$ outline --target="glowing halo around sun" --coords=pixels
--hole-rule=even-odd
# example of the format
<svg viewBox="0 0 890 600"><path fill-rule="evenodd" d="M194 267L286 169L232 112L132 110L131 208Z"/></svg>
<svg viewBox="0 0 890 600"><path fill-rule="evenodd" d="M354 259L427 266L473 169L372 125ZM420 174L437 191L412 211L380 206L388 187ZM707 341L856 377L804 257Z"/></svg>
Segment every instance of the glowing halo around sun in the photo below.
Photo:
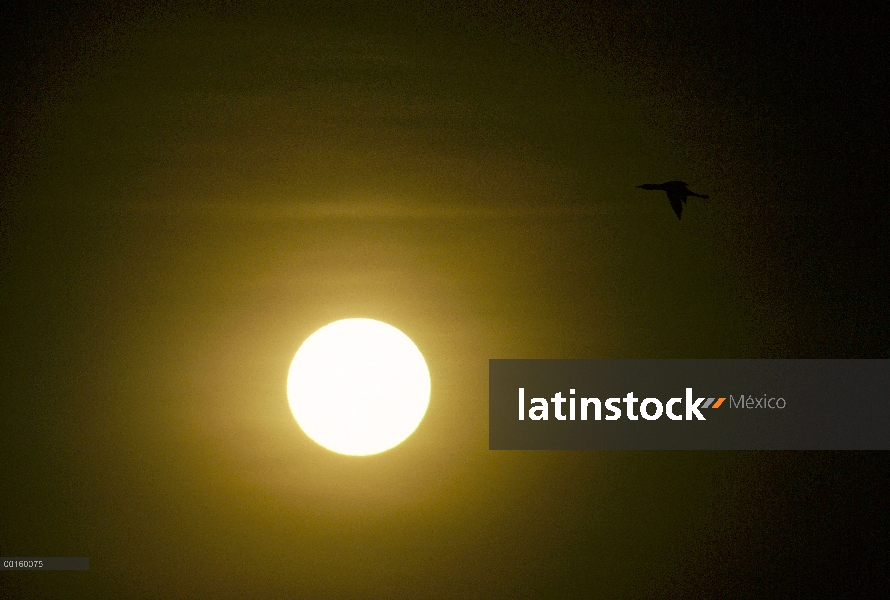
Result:
<svg viewBox="0 0 890 600"><path fill-rule="evenodd" d="M336 321L323 327L307 338L296 353L289 369L287 391L291 411L302 430L313 440L324 447L341 454L361 456L380 453L401 443L416 429L428 408L430 394L430 376L425 360L416 345L403 333L391 325L371 319L355 318Z"/></svg>

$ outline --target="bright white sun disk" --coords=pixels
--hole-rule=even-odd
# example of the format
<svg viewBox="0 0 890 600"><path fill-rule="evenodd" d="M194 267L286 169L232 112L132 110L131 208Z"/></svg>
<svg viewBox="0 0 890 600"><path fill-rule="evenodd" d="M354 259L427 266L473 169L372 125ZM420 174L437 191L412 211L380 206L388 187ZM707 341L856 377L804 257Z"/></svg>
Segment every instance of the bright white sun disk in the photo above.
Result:
<svg viewBox="0 0 890 600"><path fill-rule="evenodd" d="M371 455L390 449L405 440L418 426L428 407L430 392L430 376L424 358L413 342L402 332L386 323L369 319L344 319L330 324L313 333L297 351L289 370L287 389L290 407L299 425L310 438L328 449L346 455Z"/></svg>

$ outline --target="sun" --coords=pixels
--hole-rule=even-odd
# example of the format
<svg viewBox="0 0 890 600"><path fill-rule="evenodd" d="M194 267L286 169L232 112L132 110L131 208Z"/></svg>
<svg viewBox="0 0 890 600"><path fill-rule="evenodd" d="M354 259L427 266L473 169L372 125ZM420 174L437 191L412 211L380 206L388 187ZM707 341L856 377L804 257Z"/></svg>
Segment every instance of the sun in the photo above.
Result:
<svg viewBox="0 0 890 600"><path fill-rule="evenodd" d="M295 355L288 374L287 391L291 410L298 424L309 437L324 447L341 454L361 456L380 453L399 444L413 432L423 418L428 407L431 387L429 371L422 354L410 338L393 326L371 319L355 318L340 320L326 325L307 338Z"/></svg>

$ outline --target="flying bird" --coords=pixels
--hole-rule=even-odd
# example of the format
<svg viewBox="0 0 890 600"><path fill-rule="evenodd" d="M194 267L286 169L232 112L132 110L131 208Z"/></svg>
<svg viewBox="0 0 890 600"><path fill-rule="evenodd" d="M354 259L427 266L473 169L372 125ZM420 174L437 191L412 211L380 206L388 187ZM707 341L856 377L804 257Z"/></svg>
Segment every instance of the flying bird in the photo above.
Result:
<svg viewBox="0 0 890 600"><path fill-rule="evenodd" d="M680 181L670 181L662 184L643 184L636 187L648 190L661 190L667 193L670 204L679 219L681 218L683 207L687 200L687 197L691 196L706 199L710 196L695 193L687 189L687 183Z"/></svg>

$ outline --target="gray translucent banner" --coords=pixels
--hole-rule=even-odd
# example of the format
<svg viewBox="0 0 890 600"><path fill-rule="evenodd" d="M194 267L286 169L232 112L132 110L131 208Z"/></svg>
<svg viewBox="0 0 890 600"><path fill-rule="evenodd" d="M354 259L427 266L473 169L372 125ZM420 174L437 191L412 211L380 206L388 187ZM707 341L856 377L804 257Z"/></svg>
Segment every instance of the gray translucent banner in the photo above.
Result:
<svg viewBox="0 0 890 600"><path fill-rule="evenodd" d="M890 450L890 360L544 360L490 359L489 449L739 450Z"/></svg>
<svg viewBox="0 0 890 600"><path fill-rule="evenodd" d="M89 557L0 557L0 570L89 570Z"/></svg>

